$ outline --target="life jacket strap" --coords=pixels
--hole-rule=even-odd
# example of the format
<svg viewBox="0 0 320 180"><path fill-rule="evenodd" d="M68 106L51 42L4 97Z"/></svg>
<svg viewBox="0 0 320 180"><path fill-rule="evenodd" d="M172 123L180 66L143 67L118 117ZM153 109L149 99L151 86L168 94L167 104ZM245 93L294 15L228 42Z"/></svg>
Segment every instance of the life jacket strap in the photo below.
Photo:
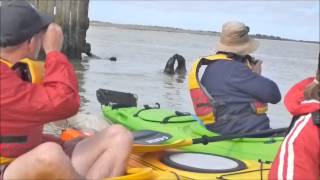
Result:
<svg viewBox="0 0 320 180"><path fill-rule="evenodd" d="M27 141L27 136L0 136L0 143L26 143Z"/></svg>
<svg viewBox="0 0 320 180"><path fill-rule="evenodd" d="M0 136L0 145L3 144L17 143L19 144L28 142L27 141L27 136ZM4 157L0 155L0 165L5 165L10 163L16 158L10 158Z"/></svg>
<svg viewBox="0 0 320 180"><path fill-rule="evenodd" d="M312 116L313 122L316 126L320 127L320 114L319 110L317 111L312 113Z"/></svg>

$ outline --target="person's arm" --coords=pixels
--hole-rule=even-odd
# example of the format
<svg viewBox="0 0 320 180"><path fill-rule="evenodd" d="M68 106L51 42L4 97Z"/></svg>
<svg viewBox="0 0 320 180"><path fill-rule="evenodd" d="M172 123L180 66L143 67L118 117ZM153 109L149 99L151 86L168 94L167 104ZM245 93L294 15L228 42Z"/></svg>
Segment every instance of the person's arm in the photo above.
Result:
<svg viewBox="0 0 320 180"><path fill-rule="evenodd" d="M233 70L229 76L230 81L228 81L232 87L240 91L248 94L260 101L266 103L271 103L275 104L279 102L281 99L281 95L278 87L276 83L271 80L251 71L250 69L243 64L237 63L233 63Z"/></svg>
<svg viewBox="0 0 320 180"><path fill-rule="evenodd" d="M2 77L3 83L1 83L1 116L10 119L22 120L26 122L35 123L44 123L69 117L77 113L80 103L80 99L78 93L78 86L76 76L72 66L67 59L62 53L55 51L48 53L45 65L45 73L43 85L38 85L23 81L12 71L8 69L8 72L2 72Z"/></svg>
<svg viewBox="0 0 320 180"><path fill-rule="evenodd" d="M35 125L57 120L69 117L77 113L80 103L80 99L78 93L78 87L76 75L71 64L69 63L67 58L60 52L63 42L63 33L61 28L58 24L51 23L43 34L42 39L42 45L46 54L45 71L43 84L39 85L33 84L23 81L11 69L1 67L1 103L1 119L3 118L22 121ZM18 126L19 122L15 124Z"/></svg>

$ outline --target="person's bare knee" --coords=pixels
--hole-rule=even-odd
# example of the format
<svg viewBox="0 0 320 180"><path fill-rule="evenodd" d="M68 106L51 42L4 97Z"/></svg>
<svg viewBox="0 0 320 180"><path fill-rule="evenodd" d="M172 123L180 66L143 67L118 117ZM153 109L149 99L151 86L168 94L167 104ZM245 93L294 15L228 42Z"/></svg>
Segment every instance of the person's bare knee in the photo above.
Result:
<svg viewBox="0 0 320 180"><path fill-rule="evenodd" d="M27 176L31 179L41 179L49 177L56 178L60 175L66 179L75 177L79 177L73 169L70 162L68 165L69 159L66 155L62 149L60 145L52 142L48 142L40 145L36 147L30 151L20 156L16 159L9 165L4 173L4 179L20 179Z"/></svg>
<svg viewBox="0 0 320 180"><path fill-rule="evenodd" d="M129 152L131 149L133 140L133 136L132 133L122 126L120 125L114 125L110 127L99 132L99 136L98 134L99 140L99 146L104 150L110 149L108 150L117 148L116 149L125 151ZM120 149L118 148L121 147Z"/></svg>
<svg viewBox="0 0 320 180"><path fill-rule="evenodd" d="M128 156L131 150L133 138L132 133L125 128L119 125L114 125L101 131L97 135L98 140L99 138L99 143L103 149L103 151L99 154L99 158L95 160L95 161L86 174L87 179L98 179L104 177L111 177L118 176L124 173L127 165ZM101 173L101 169L107 170Z"/></svg>
<svg viewBox="0 0 320 180"><path fill-rule="evenodd" d="M133 138L132 134L125 128L119 125L114 125L110 127L102 130L93 136L87 138L79 142L76 146L73 152L72 157L72 163L78 173L90 179L100 178L118 175L122 174L125 169L128 156L131 150ZM103 173L100 169L104 169Z"/></svg>
<svg viewBox="0 0 320 180"><path fill-rule="evenodd" d="M112 141L120 141L123 143L121 144L126 144L131 145L133 140L133 136L132 133L122 126L120 125L113 125L107 129L103 130L104 137L109 140Z"/></svg>
<svg viewBox="0 0 320 180"><path fill-rule="evenodd" d="M40 145L35 149L34 150L37 155L34 159L39 166L51 167L52 168L60 165L60 163L65 161L68 158L60 145L52 142L47 142Z"/></svg>

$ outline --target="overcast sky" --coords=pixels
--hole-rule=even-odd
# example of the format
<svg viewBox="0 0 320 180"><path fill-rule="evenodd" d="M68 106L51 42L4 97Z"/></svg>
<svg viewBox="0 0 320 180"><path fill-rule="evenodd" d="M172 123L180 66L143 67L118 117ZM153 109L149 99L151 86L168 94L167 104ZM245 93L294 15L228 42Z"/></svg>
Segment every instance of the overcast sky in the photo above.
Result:
<svg viewBox="0 0 320 180"><path fill-rule="evenodd" d="M228 0L222 1L158 1L136 1L132 0L122 1L90 0L89 16L90 20L95 20L126 24L154 25L163 26L175 27L187 29L200 30L221 31L221 27L224 22L231 20L236 20L241 21L250 26L251 33L256 34L256 33L272 35L299 40L304 40L319 41L319 0L305 0L301 1L295 0L286 0L252 1L244 0L232 1Z"/></svg>

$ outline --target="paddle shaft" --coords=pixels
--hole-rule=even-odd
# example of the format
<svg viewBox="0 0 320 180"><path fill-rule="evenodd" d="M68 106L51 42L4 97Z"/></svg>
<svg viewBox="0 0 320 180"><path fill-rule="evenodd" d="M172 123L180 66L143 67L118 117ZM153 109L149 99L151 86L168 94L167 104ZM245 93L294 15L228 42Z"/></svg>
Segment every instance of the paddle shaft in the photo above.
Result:
<svg viewBox="0 0 320 180"><path fill-rule="evenodd" d="M231 135L226 135L216 136L210 137L204 136L200 138L198 138L192 139L192 144L206 144L214 142L229 140L238 138L242 138L256 136L260 136L272 134L278 133L282 133L288 130L288 128L280 128L276 129L273 129L256 132L248 133L237 134Z"/></svg>
<svg viewBox="0 0 320 180"><path fill-rule="evenodd" d="M148 144L150 145L142 144L134 144L133 147L133 151L142 153L143 152L149 152L162 151L162 150L178 148L195 144L205 144L222 141L240 138L243 138L253 136L258 136L267 135L275 133L281 133L285 132L289 128L277 128L279 129L274 129L266 130L258 132L247 133L230 135L209 137L203 136L202 138L188 139L184 139L168 144Z"/></svg>

